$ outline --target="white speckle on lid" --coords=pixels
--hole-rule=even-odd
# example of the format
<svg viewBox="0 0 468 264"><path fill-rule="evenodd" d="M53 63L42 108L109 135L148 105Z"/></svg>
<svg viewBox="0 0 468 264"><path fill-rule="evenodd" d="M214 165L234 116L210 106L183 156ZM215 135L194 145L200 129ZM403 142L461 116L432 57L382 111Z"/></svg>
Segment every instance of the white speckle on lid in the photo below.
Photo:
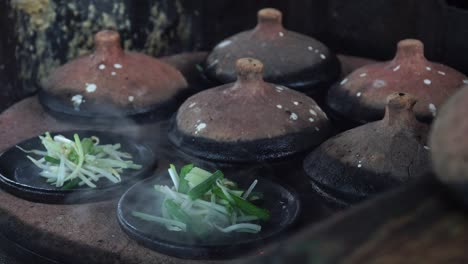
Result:
<svg viewBox="0 0 468 264"><path fill-rule="evenodd" d="M223 41L219 44L215 47L217 48L222 48L227 46L231 44L233 42L230 40L227 40Z"/></svg>
<svg viewBox="0 0 468 264"><path fill-rule="evenodd" d="M463 81L464 84L468 84L468 80L466 79L464 80Z"/></svg>
<svg viewBox="0 0 468 264"><path fill-rule="evenodd" d="M299 106L299 102L295 101L293 101L293 104L297 106L298 104Z"/></svg>
<svg viewBox="0 0 468 264"><path fill-rule="evenodd" d="M317 116L316 110L315 112L313 109L309 109L309 111L312 115Z"/></svg>
<svg viewBox="0 0 468 264"><path fill-rule="evenodd" d="M196 122L197 124L201 122L201 120L197 120Z"/></svg>
<svg viewBox="0 0 468 264"><path fill-rule="evenodd" d="M343 85L349 80L346 78L344 79L340 82L340 85Z"/></svg>
<svg viewBox="0 0 468 264"><path fill-rule="evenodd" d="M436 116L437 112L437 109L435 105L431 103L428 105L429 111L433 114L431 115Z"/></svg>
<svg viewBox="0 0 468 264"><path fill-rule="evenodd" d="M363 167L362 166L362 164L360 163L356 166L359 168Z"/></svg>
<svg viewBox="0 0 468 264"><path fill-rule="evenodd" d="M280 32L278 33L280 37L283 37L284 35L284 33L282 32Z"/></svg>
<svg viewBox="0 0 468 264"><path fill-rule="evenodd" d="M311 122L312 122L316 121L312 118L307 119Z"/></svg>
<svg viewBox="0 0 468 264"><path fill-rule="evenodd" d="M360 92L359 92L355 95L358 97L359 97L363 94Z"/></svg>
<svg viewBox="0 0 468 264"><path fill-rule="evenodd" d="M111 72L111 75L114 76L116 75L116 72L112 71L114 72Z"/></svg>
<svg viewBox="0 0 468 264"><path fill-rule="evenodd" d="M376 80L373 82L373 86L376 88L380 88L385 86L386 84L387 83L383 80Z"/></svg>
<svg viewBox="0 0 468 264"><path fill-rule="evenodd" d="M276 105L276 106L278 109L282 109L282 105L278 105L280 104Z"/></svg>
<svg viewBox="0 0 468 264"><path fill-rule="evenodd" d="M308 46L308 50L311 51L313 51L313 47L312 46Z"/></svg>
<svg viewBox="0 0 468 264"><path fill-rule="evenodd" d="M398 71L400 69L401 65L399 65L394 68L393 69L394 72Z"/></svg>
<svg viewBox="0 0 468 264"><path fill-rule="evenodd" d="M101 64L98 66L99 70L103 70L107 67L103 64Z"/></svg>
<svg viewBox="0 0 468 264"><path fill-rule="evenodd" d="M427 79L425 79L424 82L424 84L429 85L431 84L431 80Z"/></svg>
<svg viewBox="0 0 468 264"><path fill-rule="evenodd" d="M92 83L86 83L86 90L88 93L92 93L96 91L97 87L96 84Z"/></svg>
<svg viewBox="0 0 468 264"><path fill-rule="evenodd" d="M292 113L291 112L290 119L295 120L297 120L298 119L298 115L294 113Z"/></svg>
<svg viewBox="0 0 468 264"><path fill-rule="evenodd" d="M427 72L428 71L431 71L432 70L431 67L426 67Z"/></svg>
<svg viewBox="0 0 468 264"><path fill-rule="evenodd" d="M446 76L445 75L447 74L445 72L441 71L437 71L438 74Z"/></svg>
<svg viewBox="0 0 468 264"><path fill-rule="evenodd" d="M367 73L363 73L358 76L363 77L367 76Z"/></svg>
<svg viewBox="0 0 468 264"><path fill-rule="evenodd" d="M424 148L424 149L429 150L431 149L429 147L425 145Z"/></svg>
<svg viewBox="0 0 468 264"><path fill-rule="evenodd" d="M113 68L120 69L123 67L121 64L114 64L113 66L115 67Z"/></svg>
<svg viewBox="0 0 468 264"><path fill-rule="evenodd" d="M326 56L324 54L320 54L320 58L324 60L326 59Z"/></svg>
<svg viewBox="0 0 468 264"><path fill-rule="evenodd" d="M316 132L317 131L320 131L319 127L315 127Z"/></svg>
<svg viewBox="0 0 468 264"><path fill-rule="evenodd" d="M196 102L191 103L188 107L191 108L195 106L196 104Z"/></svg>
<svg viewBox="0 0 468 264"><path fill-rule="evenodd" d="M316 48L315 53L319 53L319 50L317 49Z"/></svg>
<svg viewBox="0 0 468 264"><path fill-rule="evenodd" d="M79 110L80 105L84 102L83 97L81 94L76 94L78 95L74 95L71 99L72 102L74 106L75 110Z"/></svg>
<svg viewBox="0 0 468 264"><path fill-rule="evenodd" d="M196 126L196 130L195 132L196 134L207 127L206 123L201 123Z"/></svg>
<svg viewBox="0 0 468 264"><path fill-rule="evenodd" d="M134 96L128 96L128 101L133 102L134 100Z"/></svg>
<svg viewBox="0 0 468 264"><path fill-rule="evenodd" d="M275 87L277 92L281 92L285 89L284 88L280 86L277 86Z"/></svg>

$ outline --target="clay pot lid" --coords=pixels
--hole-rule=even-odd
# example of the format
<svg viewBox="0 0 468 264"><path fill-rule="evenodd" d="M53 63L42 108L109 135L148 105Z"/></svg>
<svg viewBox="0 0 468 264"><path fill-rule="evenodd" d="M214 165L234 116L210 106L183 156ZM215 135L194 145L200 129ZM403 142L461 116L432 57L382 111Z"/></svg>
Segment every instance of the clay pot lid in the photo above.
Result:
<svg viewBox="0 0 468 264"><path fill-rule="evenodd" d="M430 141L431 154L434 170L438 179L453 189L458 196L468 205L468 141L467 137L468 133L468 122L466 115L468 112L468 86L465 86L453 96L445 103L431 128Z"/></svg>
<svg viewBox="0 0 468 264"><path fill-rule="evenodd" d="M237 78L235 65L236 59L247 57L254 57L265 63L264 79L269 82L285 85L285 86L311 94L327 88L340 76L340 65L335 55L322 43L310 37L294 32L286 30L282 24L282 12L272 8L267 8L258 11L258 24L254 29L236 34L220 42L213 50L207 59L206 66L206 72L209 77L222 83L234 82Z"/></svg>
<svg viewBox="0 0 468 264"><path fill-rule="evenodd" d="M181 73L171 66L144 54L124 51L121 46L119 33L111 30L99 31L95 36L95 49L93 53L79 57L55 69L47 78L42 81L42 88L45 93L59 99L66 109L71 108L77 113L89 111L99 115L117 110L124 110L131 113L140 113L154 109L158 105L163 104L171 100L186 88L187 84Z"/></svg>
<svg viewBox="0 0 468 264"><path fill-rule="evenodd" d="M262 76L264 66L259 60L251 58L241 58L236 63L238 78L236 82L224 85L203 91L187 99L178 110L171 135L171 140L178 146L195 155L207 157L214 159L242 160L249 159L243 151L249 149L249 143L252 148L249 152L252 159L262 159L277 158L296 153L317 145L327 138L330 134L330 125L327 117L314 100L303 94L280 85L264 82Z"/></svg>
<svg viewBox="0 0 468 264"><path fill-rule="evenodd" d="M387 97L386 112L382 120L366 124L344 132L326 141L306 157L304 164L305 171L312 180L319 185L342 195L351 201L360 200L369 195L373 195L428 173L430 167L428 147L426 145L428 126L415 118L413 107L416 102L415 97L405 93L393 93Z"/></svg>
<svg viewBox="0 0 468 264"><path fill-rule="evenodd" d="M381 119L384 115L386 95L396 92L404 92L414 95L418 102L414 109L418 119L426 122L430 122L446 99L461 87L464 82L468 82L467 77L455 70L444 65L428 61L424 56L423 42L413 39L399 41L396 54L393 60L386 62L372 64L359 68L346 77L338 84L332 87L329 91L327 104L337 115L359 123L364 123Z"/></svg>

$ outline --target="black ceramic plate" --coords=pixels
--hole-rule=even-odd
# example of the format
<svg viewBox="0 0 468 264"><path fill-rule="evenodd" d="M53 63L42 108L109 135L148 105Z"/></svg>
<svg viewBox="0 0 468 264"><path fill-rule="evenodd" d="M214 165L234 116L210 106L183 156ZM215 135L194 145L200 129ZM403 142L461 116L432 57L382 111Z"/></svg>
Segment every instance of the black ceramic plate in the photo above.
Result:
<svg viewBox="0 0 468 264"><path fill-rule="evenodd" d="M126 170L122 175L122 181L116 185L103 179L97 182L97 188L80 187L69 190L63 190L47 183L43 177L39 176L40 169L33 164L26 156L28 155L14 146L0 155L0 186L7 191L17 196L30 201L46 203L60 203L69 204L103 200L117 196L127 187L139 180L150 175L156 166L156 159L154 154L150 148L143 144L122 135L107 132L89 131L69 131L58 133L52 133L52 136L56 134L61 134L71 139L76 132L81 138L93 136L99 137L101 144L110 144L121 143L123 151L128 152L133 156L133 161L137 164L143 165L141 170ZM25 149L44 149L38 137L35 137L16 144Z"/></svg>
<svg viewBox="0 0 468 264"><path fill-rule="evenodd" d="M259 179L255 190L264 193L264 202L258 205L269 210L271 214L270 220L262 225L262 230L256 234L237 233L225 234L216 231L207 237L199 238L189 233L169 231L164 227L155 223L144 221L131 215L132 210L160 216L162 197L152 189L155 184L172 186L172 182L166 173L145 180L130 188L121 198L118 204L118 221L125 232L139 243L158 252L181 258L202 259L217 259L234 258L248 252L256 250L276 238L276 239L297 220L300 210L300 202L296 193L282 186L267 179L248 173L241 172L236 175L226 175L226 177L235 181L243 188L248 188L254 179Z"/></svg>

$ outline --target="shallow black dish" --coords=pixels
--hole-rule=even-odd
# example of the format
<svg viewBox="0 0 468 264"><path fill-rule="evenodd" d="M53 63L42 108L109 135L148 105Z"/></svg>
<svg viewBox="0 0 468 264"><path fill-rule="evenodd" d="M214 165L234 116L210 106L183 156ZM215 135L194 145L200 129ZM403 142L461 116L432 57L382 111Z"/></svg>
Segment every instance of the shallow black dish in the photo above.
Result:
<svg viewBox="0 0 468 264"><path fill-rule="evenodd" d="M246 252L253 251L275 239L281 236L281 233L293 225L299 216L301 205L297 194L278 184L259 176L246 172L240 172L235 175L226 175L226 177L235 181L243 188L247 188L255 178L259 180L255 190L263 193L266 198L260 206L270 210L271 216L270 221L262 224L262 231L257 234L246 234L236 233L225 235L221 233L201 239L187 233L169 231L164 227L157 224L141 220L131 215L132 210L159 215L162 198L152 190L155 184L173 186L167 173L163 173L157 177L150 178L134 185L122 196L118 204L117 214L119 223L123 230L133 239L145 246L161 253L181 258L200 259L219 259L232 258Z"/></svg>
<svg viewBox="0 0 468 264"><path fill-rule="evenodd" d="M152 150L147 146L137 141L126 136L107 132L89 131L66 131L68 132L52 133L52 135L61 134L70 138L76 132L81 138L93 136L97 136L102 144L119 143L122 145L122 150L132 154L134 163L142 165L142 169L138 170L126 170L122 175L122 181L117 184L113 184L105 180L97 181L97 188L88 188L82 187L66 190L47 184L44 178L39 176L40 169L27 159L27 154L14 146L9 149L0 155L0 186L5 190L12 194L21 198L35 202L68 204L89 202L102 200L114 197L120 194L124 189L137 181L149 176L156 166L156 157ZM25 149L44 149L38 137L35 137L16 144Z"/></svg>
<svg viewBox="0 0 468 264"><path fill-rule="evenodd" d="M189 92L181 92L174 98L149 108L127 109L116 109L116 107L111 105L101 104L98 106L100 107L88 108L84 103L78 112L70 102L64 102L63 99L57 97L49 94L41 89L38 94L39 101L47 113L60 120L69 121L71 120L81 122L90 123L102 123L106 124L115 122L116 120L131 119L138 122L159 121L169 119L172 114L177 110L177 108L181 103L189 95Z"/></svg>

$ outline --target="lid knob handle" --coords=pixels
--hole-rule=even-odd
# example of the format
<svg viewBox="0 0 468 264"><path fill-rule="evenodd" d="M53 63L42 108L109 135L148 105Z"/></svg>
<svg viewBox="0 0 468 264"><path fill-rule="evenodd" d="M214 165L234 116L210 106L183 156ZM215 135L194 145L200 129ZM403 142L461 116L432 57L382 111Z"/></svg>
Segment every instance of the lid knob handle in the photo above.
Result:
<svg viewBox="0 0 468 264"><path fill-rule="evenodd" d="M102 30L104 31L99 31L95 36L95 49L97 54L101 54L107 56L119 56L123 54L123 50L120 43L120 36L118 32L111 30Z"/></svg>
<svg viewBox="0 0 468 264"><path fill-rule="evenodd" d="M387 120L387 125L398 125L402 126L409 127L413 124L417 123L413 109L417 101L412 95L405 93L400 92L391 94L387 97L387 102L385 115L384 120Z"/></svg>
<svg viewBox="0 0 468 264"><path fill-rule="evenodd" d="M282 14L279 10L272 8L265 8L258 11L258 22L259 24L266 23L281 24L282 22Z"/></svg>
<svg viewBox="0 0 468 264"><path fill-rule="evenodd" d="M242 58L236 61L236 68L239 82L240 81L256 81L263 80L263 63L256 59L252 58Z"/></svg>
<svg viewBox="0 0 468 264"><path fill-rule="evenodd" d="M412 58L414 58L425 59L424 54L424 44L420 41L416 39L406 39L400 41L397 46L397 50L395 58L397 60Z"/></svg>

